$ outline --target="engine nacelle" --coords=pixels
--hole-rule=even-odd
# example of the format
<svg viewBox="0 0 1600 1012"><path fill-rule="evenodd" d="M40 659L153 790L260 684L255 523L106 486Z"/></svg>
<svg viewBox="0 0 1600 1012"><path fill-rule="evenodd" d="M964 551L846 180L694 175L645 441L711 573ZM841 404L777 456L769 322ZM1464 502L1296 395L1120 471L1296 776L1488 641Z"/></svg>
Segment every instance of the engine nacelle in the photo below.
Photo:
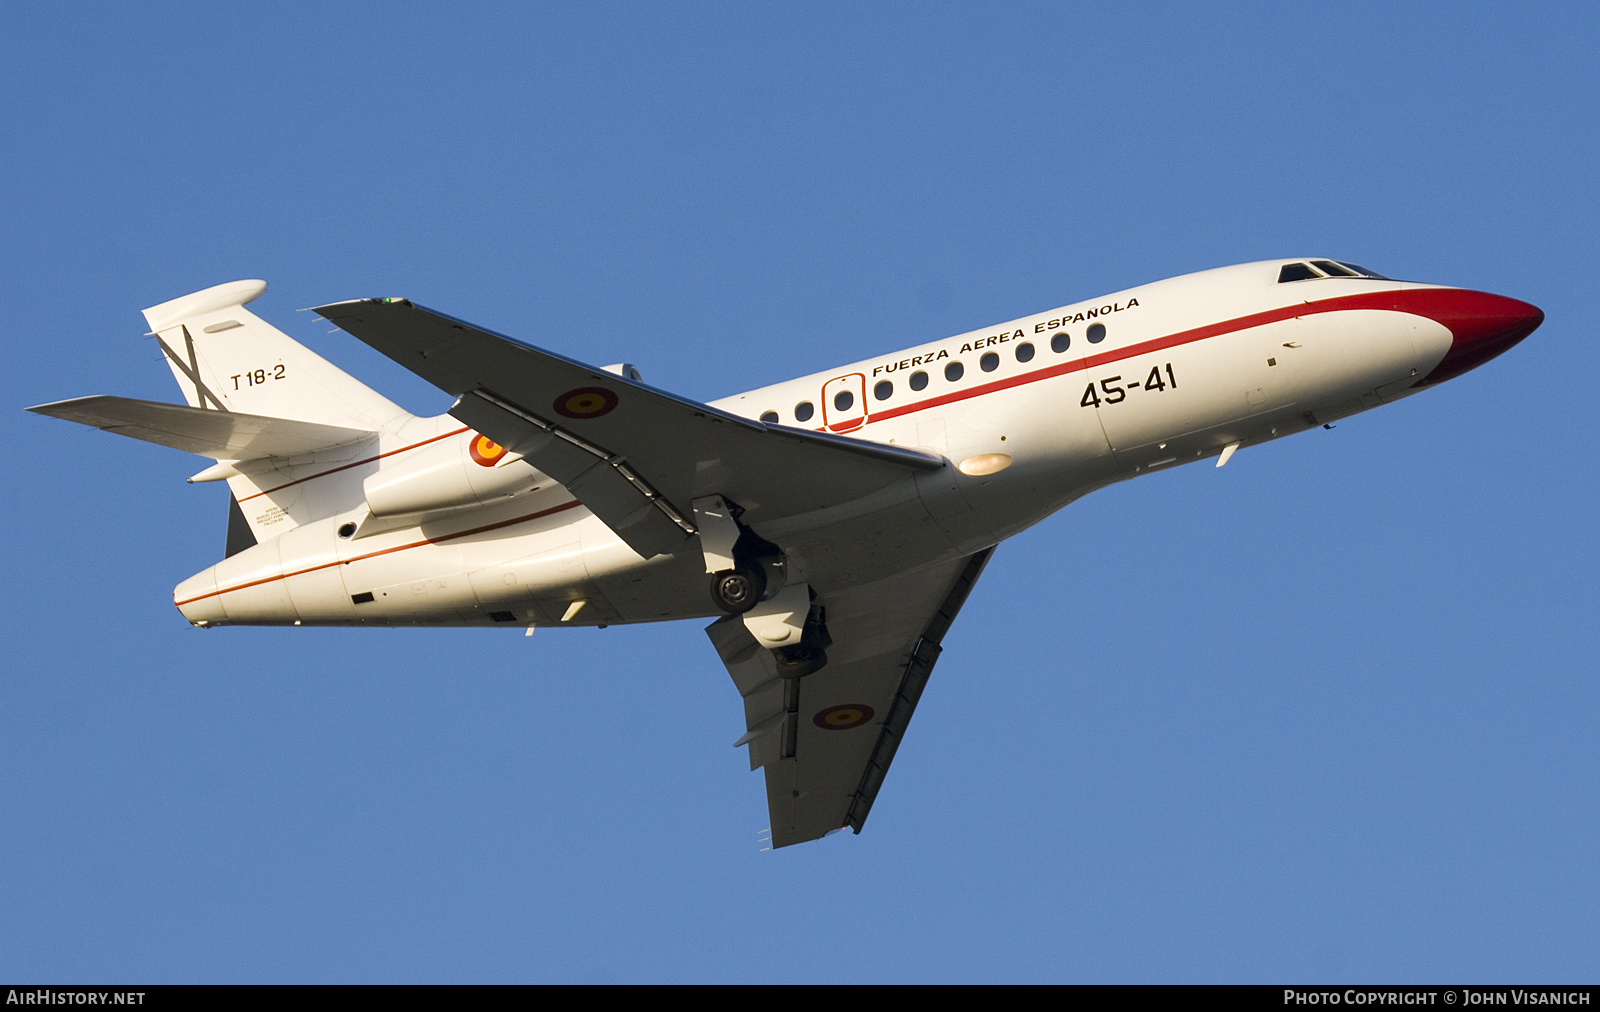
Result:
<svg viewBox="0 0 1600 1012"><path fill-rule="evenodd" d="M481 505L520 495L550 481L547 477L528 463L474 431L422 447L393 463L386 463L379 472L368 477L362 487L372 516L390 517Z"/></svg>

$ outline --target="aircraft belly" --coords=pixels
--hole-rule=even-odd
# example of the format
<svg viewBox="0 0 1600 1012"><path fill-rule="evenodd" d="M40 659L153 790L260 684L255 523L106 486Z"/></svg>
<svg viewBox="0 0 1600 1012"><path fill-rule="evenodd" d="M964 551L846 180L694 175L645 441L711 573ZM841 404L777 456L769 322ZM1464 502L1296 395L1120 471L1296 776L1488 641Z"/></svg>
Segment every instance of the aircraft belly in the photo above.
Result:
<svg viewBox="0 0 1600 1012"><path fill-rule="evenodd" d="M218 587L235 587L240 588L216 596L228 624L290 624L298 618L283 578L280 551L281 539L274 539L231 557L214 567Z"/></svg>
<svg viewBox="0 0 1600 1012"><path fill-rule="evenodd" d="M339 539L328 530L326 523L296 528L278 539L280 560L292 560L292 564L285 567L284 585L292 602L296 618L301 620L348 615L352 608L350 593L345 587L343 568L338 562Z"/></svg>
<svg viewBox="0 0 1600 1012"><path fill-rule="evenodd" d="M926 565L956 553L951 538L931 514L919 490L921 478L907 477L869 496L825 510L752 525L755 533L785 549L789 560L789 580L805 580L818 590L848 586ZM932 474L945 474L949 467Z"/></svg>
<svg viewBox="0 0 1600 1012"><path fill-rule="evenodd" d="M1012 535L1090 490L1116 480L1118 466L1095 412L1076 407L1083 374L1075 372L1037 384L1025 397L981 397L959 412L952 412L948 427L941 418L935 425L919 424L919 431L936 432L942 441L939 448L956 466L917 476L922 499L957 554L968 554Z"/></svg>
<svg viewBox="0 0 1600 1012"><path fill-rule="evenodd" d="M474 553L481 565L469 574L479 604L488 611L511 610L518 621L544 625L592 625L704 616L712 611L699 551L665 554L645 561L595 517L587 516L571 524L521 539L519 544ZM577 612L566 618L570 609L577 601L585 602ZM513 556L504 562L495 558L496 553Z"/></svg>
<svg viewBox="0 0 1600 1012"><path fill-rule="evenodd" d="M355 606L357 617L365 621L398 622L402 624L412 621L429 619L440 622L457 617L462 610L476 610L477 601L466 573L441 573L423 578L407 580L393 584L368 588L366 592L372 595L372 600Z"/></svg>
<svg viewBox="0 0 1600 1012"><path fill-rule="evenodd" d="M708 590L708 579L697 542L692 542L696 550L658 556L624 571L616 572L596 580L595 584L623 623L706 617L718 614Z"/></svg>

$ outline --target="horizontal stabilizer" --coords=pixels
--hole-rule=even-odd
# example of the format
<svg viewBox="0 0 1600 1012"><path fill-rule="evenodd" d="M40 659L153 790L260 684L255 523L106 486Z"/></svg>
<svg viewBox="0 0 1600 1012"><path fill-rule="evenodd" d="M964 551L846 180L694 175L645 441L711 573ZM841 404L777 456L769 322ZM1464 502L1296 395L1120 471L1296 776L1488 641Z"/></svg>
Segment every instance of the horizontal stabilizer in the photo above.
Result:
<svg viewBox="0 0 1600 1012"><path fill-rule="evenodd" d="M333 447L371 436L373 432L304 421L198 408L100 394L31 407L27 410L219 460L240 460L289 456Z"/></svg>

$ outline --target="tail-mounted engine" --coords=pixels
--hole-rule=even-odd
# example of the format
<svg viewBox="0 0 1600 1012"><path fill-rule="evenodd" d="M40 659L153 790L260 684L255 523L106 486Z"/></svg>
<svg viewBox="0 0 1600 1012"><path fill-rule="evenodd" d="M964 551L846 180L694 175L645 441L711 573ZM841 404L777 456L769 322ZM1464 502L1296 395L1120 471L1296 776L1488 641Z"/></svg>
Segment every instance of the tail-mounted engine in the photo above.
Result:
<svg viewBox="0 0 1600 1012"><path fill-rule="evenodd" d="M483 505L520 495L550 483L550 479L521 459L478 433L469 431L465 435L442 440L415 450L367 478L362 487L372 516L391 517Z"/></svg>

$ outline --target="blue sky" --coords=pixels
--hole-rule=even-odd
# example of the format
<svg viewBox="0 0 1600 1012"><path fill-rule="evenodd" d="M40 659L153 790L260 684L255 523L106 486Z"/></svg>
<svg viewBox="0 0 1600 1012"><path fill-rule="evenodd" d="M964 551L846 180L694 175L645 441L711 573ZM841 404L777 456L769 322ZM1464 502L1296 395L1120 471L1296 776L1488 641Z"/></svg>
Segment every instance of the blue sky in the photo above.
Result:
<svg viewBox="0 0 1600 1012"><path fill-rule="evenodd" d="M0 698L0 978L45 981L1592 981L1600 968L1600 648L1596 647L1594 259L1600 18L1588 5L787 5L180 5L38 5L0 5L0 297L5 305ZM171 606L171 587L221 555L226 501L220 486L185 486L199 459L23 413L25 405L91 393L179 399L137 311L223 280L267 278L258 313L415 411L444 411L450 400L297 307L396 294L583 360L636 362L652 384L707 399L1194 269L1303 254L1336 255L1399 277L1481 288L1539 304L1548 322L1507 356L1440 389L1309 434L1098 492L1002 546L960 618L864 834L763 853L764 791L744 765L740 701L696 623L558 632L189 629Z"/></svg>

